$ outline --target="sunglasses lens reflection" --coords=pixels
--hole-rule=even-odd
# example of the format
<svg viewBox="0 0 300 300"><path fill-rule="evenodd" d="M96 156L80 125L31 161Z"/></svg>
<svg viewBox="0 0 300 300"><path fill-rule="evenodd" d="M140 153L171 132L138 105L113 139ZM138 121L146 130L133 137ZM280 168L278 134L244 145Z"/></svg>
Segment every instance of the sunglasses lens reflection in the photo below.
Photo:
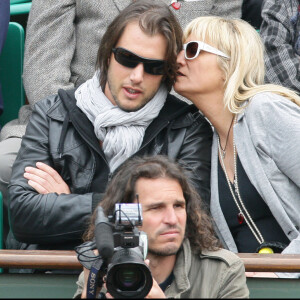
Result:
<svg viewBox="0 0 300 300"><path fill-rule="evenodd" d="M119 48L115 53L115 57L116 61L122 65L127 67L132 68L136 67L138 63L137 57L135 55L128 51L123 50Z"/></svg>
<svg viewBox="0 0 300 300"><path fill-rule="evenodd" d="M198 48L198 43L195 42L191 42L187 44L186 51L186 57L189 58L194 58L196 56Z"/></svg>
<svg viewBox="0 0 300 300"><path fill-rule="evenodd" d="M146 72L152 75L163 75L164 73L164 66L165 62L162 60L153 60L140 57L129 51L125 49L121 48L117 48L112 50L115 55L115 58L117 62L126 67L131 68L135 68L139 63L143 63L145 72Z"/></svg>
<svg viewBox="0 0 300 300"><path fill-rule="evenodd" d="M158 62L160 63L144 63L144 68L147 73L154 75L163 75L164 73L164 63Z"/></svg>

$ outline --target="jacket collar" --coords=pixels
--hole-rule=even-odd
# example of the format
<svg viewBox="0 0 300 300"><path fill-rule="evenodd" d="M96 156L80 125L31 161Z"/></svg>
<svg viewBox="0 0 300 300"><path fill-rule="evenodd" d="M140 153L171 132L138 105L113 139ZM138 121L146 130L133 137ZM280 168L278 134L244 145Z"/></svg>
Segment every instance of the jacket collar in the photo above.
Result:
<svg viewBox="0 0 300 300"><path fill-rule="evenodd" d="M65 107L68 112L69 118L76 130L80 135L87 143L89 145L98 153L102 156L102 158L106 161L105 155L94 132L94 127L85 114L77 107L76 102L75 96L74 94L76 89L69 90L67 91L60 89L58 93Z"/></svg>
<svg viewBox="0 0 300 300"><path fill-rule="evenodd" d="M189 240L185 238L181 247L178 253L177 252L176 262L173 270L174 278L173 282L172 283L169 288L166 289L166 293L168 298L178 298L178 294L179 295L185 292L189 289L190 289L190 282L188 276L189 271L191 267L192 255Z"/></svg>
<svg viewBox="0 0 300 300"><path fill-rule="evenodd" d="M193 119L191 114L186 115L184 118L180 118L176 119L178 117L184 114L189 111L194 112L198 111L194 105L189 105L183 101L170 94L168 94L165 104L161 110L159 114L151 123L146 129L145 134L141 148L147 144L164 128L171 122L173 121L172 128L177 128L186 127L192 125Z"/></svg>
<svg viewBox="0 0 300 300"><path fill-rule="evenodd" d="M75 89L65 91L61 89L57 92L63 104L59 101L47 112L48 116L59 121L63 121L66 115L66 111L68 111L70 120L75 128L82 137L92 148L103 156L104 156L102 149L100 152L99 142L94 132L94 128L92 124L83 112L77 107L74 92L75 94ZM178 128L190 126L193 122L192 114L187 114L187 112L195 113L197 109L194 105L190 105L172 95L168 94L165 104L158 115L146 129L141 148L145 146L157 136L157 134L171 122L173 121L172 128ZM177 117L185 115L182 119Z"/></svg>

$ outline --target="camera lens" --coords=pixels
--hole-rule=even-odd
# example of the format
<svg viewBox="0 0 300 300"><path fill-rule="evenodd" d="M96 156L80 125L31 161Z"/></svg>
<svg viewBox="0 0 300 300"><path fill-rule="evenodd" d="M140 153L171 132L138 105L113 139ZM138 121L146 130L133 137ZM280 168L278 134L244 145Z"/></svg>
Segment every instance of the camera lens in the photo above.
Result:
<svg viewBox="0 0 300 300"><path fill-rule="evenodd" d="M142 286L143 286L145 280L143 272L142 272L138 266L127 265L123 265L118 268L118 269L115 274L115 286L118 286L120 290L127 291L134 291L138 289Z"/></svg>
<svg viewBox="0 0 300 300"><path fill-rule="evenodd" d="M111 262L108 267L106 282L107 289L110 294L115 298L144 298L148 294L151 289L153 282L151 273L148 267L143 260L143 256L139 248L130 248L126 249L122 248L116 251L113 256Z"/></svg>

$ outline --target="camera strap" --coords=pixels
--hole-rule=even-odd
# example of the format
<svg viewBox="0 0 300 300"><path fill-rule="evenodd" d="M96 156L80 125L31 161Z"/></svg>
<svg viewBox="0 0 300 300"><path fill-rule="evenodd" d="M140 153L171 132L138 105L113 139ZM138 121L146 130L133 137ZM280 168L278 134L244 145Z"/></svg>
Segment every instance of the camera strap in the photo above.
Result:
<svg viewBox="0 0 300 300"><path fill-rule="evenodd" d="M96 298L97 289L98 287L102 288L103 282L103 277L105 273L104 271L103 273L103 268L105 267L102 259L98 259L94 261L90 270L90 271L87 284L87 298L91 299Z"/></svg>

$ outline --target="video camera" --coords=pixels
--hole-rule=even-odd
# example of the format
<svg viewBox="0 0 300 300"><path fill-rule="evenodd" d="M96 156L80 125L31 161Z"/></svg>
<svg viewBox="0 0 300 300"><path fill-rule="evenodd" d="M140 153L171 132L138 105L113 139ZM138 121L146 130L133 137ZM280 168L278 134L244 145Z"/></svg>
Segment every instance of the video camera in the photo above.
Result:
<svg viewBox="0 0 300 300"><path fill-rule="evenodd" d="M105 280L107 291L115 298L143 298L148 294L152 287L153 281L151 273L144 261L147 255L147 235L143 232L139 231L137 227L142 225L141 204L133 203L117 203L115 207L114 215L106 217L101 207L97 207L97 215L95 223L95 242L100 255L99 261L95 262L93 266L100 272L95 273L95 269L91 268L88 284L88 296L90 287L96 290L95 281L101 288ZM95 280L96 276L98 280Z"/></svg>

